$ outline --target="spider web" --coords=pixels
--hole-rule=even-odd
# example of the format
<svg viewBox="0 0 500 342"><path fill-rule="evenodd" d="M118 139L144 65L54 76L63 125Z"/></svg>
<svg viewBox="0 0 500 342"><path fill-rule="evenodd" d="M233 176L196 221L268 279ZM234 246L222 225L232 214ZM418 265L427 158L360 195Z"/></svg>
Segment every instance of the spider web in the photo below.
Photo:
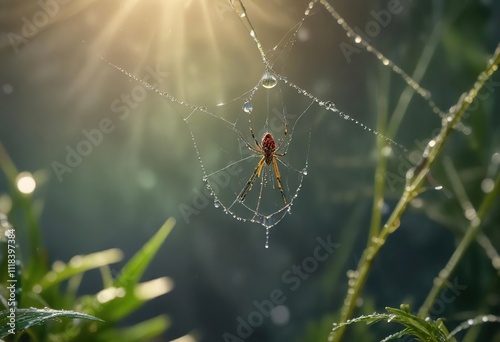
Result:
<svg viewBox="0 0 500 342"><path fill-rule="evenodd" d="M310 1L304 9L304 15L272 49L266 51L241 0L230 0L229 4L247 31L262 59L262 75L251 88L233 99L208 106L193 105L155 87L103 58L108 63L116 69L167 99L180 108L178 112L187 124L203 175L203 181L213 199L214 206L239 221L250 221L265 226L268 237L269 229L279 223L286 215L291 213L302 186L304 177L308 174L309 155L311 136L311 114L324 111L338 115L342 119L386 140L390 146L407 152L403 145L369 127L357 119L340 111L333 102L315 96L311 92L288 80L285 72L287 59L292 52L302 26L312 15L314 11L326 11L353 42L375 56L380 63L393 71L425 101L435 114L445 117L444 113L433 100L431 94L398 66L352 29L330 3L325 0ZM241 200L242 192L263 155L254 151L266 133L272 133L278 147L276 160L280 171L286 204L282 197L272 165L264 165L260 177L256 178L245 199ZM250 129L256 134L254 141ZM285 136L285 126L289 130ZM214 131L209 127L217 127Z"/></svg>

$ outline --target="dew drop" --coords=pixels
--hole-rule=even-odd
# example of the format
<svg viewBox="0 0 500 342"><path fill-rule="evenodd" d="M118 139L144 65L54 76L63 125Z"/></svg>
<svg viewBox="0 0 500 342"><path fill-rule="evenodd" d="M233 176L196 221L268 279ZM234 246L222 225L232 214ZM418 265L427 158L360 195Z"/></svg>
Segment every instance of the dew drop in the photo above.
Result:
<svg viewBox="0 0 500 342"><path fill-rule="evenodd" d="M356 36L355 39L355 43L359 44L360 43L362 42L362 38L360 36Z"/></svg>
<svg viewBox="0 0 500 342"><path fill-rule="evenodd" d="M266 70L261 80L261 82L262 86L268 89L274 88L276 85L277 84L277 80L273 73L268 70Z"/></svg>
<svg viewBox="0 0 500 342"><path fill-rule="evenodd" d="M253 109L253 107L252 103L247 100L246 100L242 107L243 111L247 113L251 113Z"/></svg>
<svg viewBox="0 0 500 342"><path fill-rule="evenodd" d="M308 173L307 168L306 170L305 167L302 171L302 173L305 177Z"/></svg>
<svg viewBox="0 0 500 342"><path fill-rule="evenodd" d="M266 228L265 247L266 249L269 248L269 228Z"/></svg>
<svg viewBox="0 0 500 342"><path fill-rule="evenodd" d="M221 204L218 200L214 200L214 206L215 208L219 208Z"/></svg>

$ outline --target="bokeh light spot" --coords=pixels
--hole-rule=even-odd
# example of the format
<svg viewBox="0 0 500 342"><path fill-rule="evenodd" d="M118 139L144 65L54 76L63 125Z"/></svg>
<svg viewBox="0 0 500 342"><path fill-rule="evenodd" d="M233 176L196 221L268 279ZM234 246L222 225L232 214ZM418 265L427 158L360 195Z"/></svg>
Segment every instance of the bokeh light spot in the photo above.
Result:
<svg viewBox="0 0 500 342"><path fill-rule="evenodd" d="M29 194L33 192L34 191L36 187L36 183L31 173L27 172L23 172L18 175L16 182L19 191L25 194Z"/></svg>

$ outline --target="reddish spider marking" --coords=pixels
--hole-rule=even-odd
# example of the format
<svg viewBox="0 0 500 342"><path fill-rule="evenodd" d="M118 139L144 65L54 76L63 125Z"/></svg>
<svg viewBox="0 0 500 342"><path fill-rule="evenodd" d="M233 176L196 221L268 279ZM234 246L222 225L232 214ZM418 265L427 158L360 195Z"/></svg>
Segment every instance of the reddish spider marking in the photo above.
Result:
<svg viewBox="0 0 500 342"><path fill-rule="evenodd" d="M275 146L275 141L271 133L266 133L262 140L262 151L263 149L266 164L269 165L271 164L273 159L273 155L275 151L276 145Z"/></svg>

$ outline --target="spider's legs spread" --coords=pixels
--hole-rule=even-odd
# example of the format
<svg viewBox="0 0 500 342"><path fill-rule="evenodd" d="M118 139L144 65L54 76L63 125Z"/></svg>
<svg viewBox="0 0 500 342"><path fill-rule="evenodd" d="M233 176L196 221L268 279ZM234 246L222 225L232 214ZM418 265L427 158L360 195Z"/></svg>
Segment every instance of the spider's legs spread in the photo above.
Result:
<svg viewBox="0 0 500 342"><path fill-rule="evenodd" d="M251 125L249 126L250 132L257 146L260 148L260 144L256 138L254 133L253 130L252 126Z"/></svg>
<svg viewBox="0 0 500 342"><path fill-rule="evenodd" d="M281 179L281 177L277 162L276 163L276 158L273 158L272 161L275 174L278 186L284 202L285 207L287 204L287 200L283 190Z"/></svg>
<svg viewBox="0 0 500 342"><path fill-rule="evenodd" d="M257 165L254 171L248 180L244 188L238 197L238 201L242 202L244 201L248 193L252 187L255 181L260 175L262 169L265 163L265 157L262 157L258 164ZM281 184L279 181L280 187L281 190Z"/></svg>

